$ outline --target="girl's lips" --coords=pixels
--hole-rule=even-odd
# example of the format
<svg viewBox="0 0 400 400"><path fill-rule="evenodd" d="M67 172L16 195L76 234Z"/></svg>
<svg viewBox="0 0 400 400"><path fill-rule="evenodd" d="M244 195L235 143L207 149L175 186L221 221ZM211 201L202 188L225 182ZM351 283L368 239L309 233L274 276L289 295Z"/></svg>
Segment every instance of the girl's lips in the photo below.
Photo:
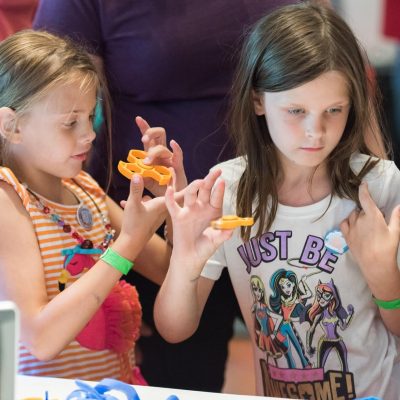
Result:
<svg viewBox="0 0 400 400"><path fill-rule="evenodd" d="M324 148L322 147L302 147L301 150L312 152L317 152L322 150Z"/></svg>
<svg viewBox="0 0 400 400"><path fill-rule="evenodd" d="M88 153L86 151L85 153L77 154L78 155L73 155L72 158L80 161L85 161L87 157Z"/></svg>

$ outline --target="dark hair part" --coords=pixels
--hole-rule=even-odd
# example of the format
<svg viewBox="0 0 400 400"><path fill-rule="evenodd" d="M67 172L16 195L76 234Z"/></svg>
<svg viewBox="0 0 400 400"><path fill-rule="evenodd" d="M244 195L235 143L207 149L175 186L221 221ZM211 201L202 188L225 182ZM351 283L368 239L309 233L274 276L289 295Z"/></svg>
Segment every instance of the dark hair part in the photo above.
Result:
<svg viewBox="0 0 400 400"><path fill-rule="evenodd" d="M357 151L370 155L374 155L367 146L364 133L369 129L378 144L381 133L377 127L378 109L367 74L367 58L349 26L332 9L307 2L281 7L258 21L248 35L244 44L232 87L229 117L230 131L237 148L237 156L243 156L247 164L239 183L236 206L238 215L248 216L253 215L256 221L260 221L257 237L272 225L278 206L277 182L281 176L278 155L269 133L265 116L256 116L254 108L253 93L276 92L292 89L308 82L329 71L339 71L347 80L351 105L347 122L342 138L327 160L334 195L353 200L359 204L358 195L358 188L362 178L378 161L370 158L358 175L352 171L349 163L351 155ZM249 240L251 227L242 228L242 237ZM251 208L254 201L256 209ZM271 199L269 205L265 199Z"/></svg>
<svg viewBox="0 0 400 400"><path fill-rule="evenodd" d="M89 54L84 47L66 38L61 38L53 34L43 31L24 30L11 35L0 43L0 107L8 107L14 110L18 118L28 111L32 104L46 95L51 89L60 84L79 81L83 90L92 87L97 87L97 96L103 98L105 118L108 124L107 129L109 158L108 168L111 172L111 150L110 102L106 84L102 74L95 66ZM7 165L7 151L6 140L1 137L0 148L0 165Z"/></svg>

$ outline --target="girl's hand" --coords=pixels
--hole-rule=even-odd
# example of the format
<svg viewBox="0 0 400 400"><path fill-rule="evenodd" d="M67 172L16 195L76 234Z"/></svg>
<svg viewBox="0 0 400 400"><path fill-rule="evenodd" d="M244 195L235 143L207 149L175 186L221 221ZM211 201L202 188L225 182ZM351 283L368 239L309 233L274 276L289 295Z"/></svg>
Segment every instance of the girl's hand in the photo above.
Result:
<svg viewBox="0 0 400 400"><path fill-rule="evenodd" d="M147 196L143 197L144 182L142 176L138 174L134 174L131 180L129 198L125 201L121 201L121 206L124 210L121 228L117 241L122 242L124 246L131 247L133 252L135 247L142 248L149 240L165 219L167 212L164 197L157 197L152 199ZM137 252L133 257L125 256L130 259L136 258ZM135 246L131 246L134 242Z"/></svg>
<svg viewBox="0 0 400 400"><path fill-rule="evenodd" d="M178 264L184 266L190 280L194 280L198 278L204 264L207 260L223 242L231 237L233 230L215 230L210 227L210 222L220 217L222 212L222 208L224 191L224 181L216 182L222 171L212 171L204 179L194 181L185 189L184 193L183 206L180 206L174 198L174 188L168 187L165 197L166 204L172 220L173 230L173 241L174 245L171 258Z"/></svg>
<svg viewBox="0 0 400 400"><path fill-rule="evenodd" d="M359 197L362 208L361 211L355 210L341 223L340 227L346 241L356 261L359 265L370 287L376 285L383 286L385 281L390 280L394 278L393 273L398 272L397 259L397 254L400 238L400 206L396 206L392 212L389 224L387 224L383 215L376 205L371 197L366 183L362 183L359 188Z"/></svg>
<svg viewBox="0 0 400 400"><path fill-rule="evenodd" d="M175 176L173 181L175 189L179 191L187 186L187 182L183 164L183 155L181 147L173 140L170 141L172 152L167 148L166 139L166 133L164 128L160 127L150 127L148 123L143 118L138 116L135 120L142 134L142 141L144 146L144 150L148 153L147 158L143 160L144 164L162 165L173 169ZM152 179L145 179L145 187L152 193L157 196L164 195L166 187L158 185L158 183Z"/></svg>

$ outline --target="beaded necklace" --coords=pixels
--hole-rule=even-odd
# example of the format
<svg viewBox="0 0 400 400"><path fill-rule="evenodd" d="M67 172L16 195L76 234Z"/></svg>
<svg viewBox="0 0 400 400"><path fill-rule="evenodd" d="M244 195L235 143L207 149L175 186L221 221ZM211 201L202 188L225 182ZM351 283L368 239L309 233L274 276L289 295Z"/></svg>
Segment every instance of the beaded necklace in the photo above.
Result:
<svg viewBox="0 0 400 400"><path fill-rule="evenodd" d="M108 219L102 212L94 199L76 180L72 180L88 197L92 202L99 213L103 224L106 230L104 238L100 244L95 247L91 239L86 239L81 235L58 214L52 208L45 204L44 200L40 196L25 185L24 185L28 192L35 198L37 207L41 212L49 217L49 219L59 226L65 233L70 235L78 244L74 248L60 250L64 258L63 267L58 279L58 284L60 292L64 290L66 284L71 276L77 275L85 270L89 269L96 263L91 255L102 254L109 245L116 231L112 229ZM85 230L90 230L93 225L93 219L90 209L86 207L82 201L77 210L76 220Z"/></svg>

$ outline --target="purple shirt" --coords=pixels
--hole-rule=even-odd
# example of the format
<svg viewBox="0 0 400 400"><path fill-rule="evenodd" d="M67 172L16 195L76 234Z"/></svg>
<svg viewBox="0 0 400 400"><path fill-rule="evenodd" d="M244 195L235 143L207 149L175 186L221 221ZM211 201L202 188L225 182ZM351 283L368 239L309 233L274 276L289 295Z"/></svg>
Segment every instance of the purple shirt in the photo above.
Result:
<svg viewBox="0 0 400 400"><path fill-rule="evenodd" d="M174 139L183 147L185 167L189 180L204 176L211 166L233 154L226 151L219 157L227 138L224 123L228 93L241 37L247 27L273 8L290 1L242 0L175 0L170 2L159 0L41 0L34 24L34 28L43 28L59 34L65 34L85 42L103 59L113 101L113 151L114 171L119 160L125 160L130 148L142 148L139 131L134 122L135 115L139 115L146 119L151 126L162 126L166 128L168 139ZM125 198L128 191L128 181L118 173L114 173L113 183L116 187L115 198ZM97 167L102 161L98 156L95 160ZM92 172L101 181L98 173Z"/></svg>

